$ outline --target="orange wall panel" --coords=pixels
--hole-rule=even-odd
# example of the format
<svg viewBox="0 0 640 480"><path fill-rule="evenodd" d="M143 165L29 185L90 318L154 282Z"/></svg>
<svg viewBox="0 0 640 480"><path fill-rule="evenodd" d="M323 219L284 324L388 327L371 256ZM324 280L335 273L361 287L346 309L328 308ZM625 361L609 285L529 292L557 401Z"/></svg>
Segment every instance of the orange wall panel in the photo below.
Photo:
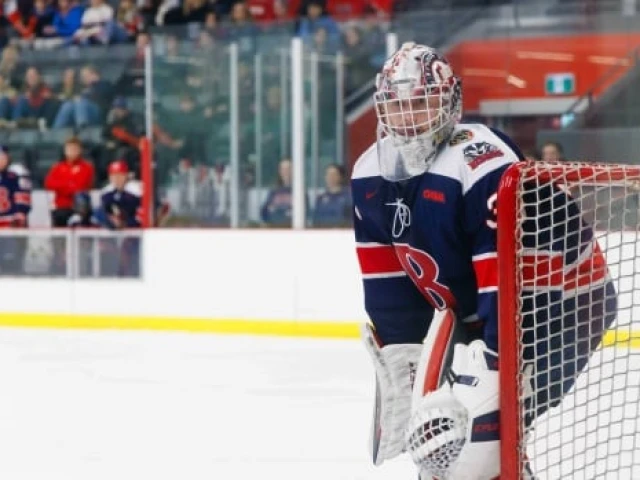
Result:
<svg viewBox="0 0 640 480"><path fill-rule="evenodd" d="M455 71L463 80L464 104L466 111L478 111L480 100L531 99L545 97L545 76L551 73L574 73L576 80L576 90L571 96L583 96L606 74L612 73L610 79L594 92L598 95L624 74L632 63L627 57L632 50L640 46L640 34L592 34L586 35L468 41L459 44L446 54Z"/></svg>

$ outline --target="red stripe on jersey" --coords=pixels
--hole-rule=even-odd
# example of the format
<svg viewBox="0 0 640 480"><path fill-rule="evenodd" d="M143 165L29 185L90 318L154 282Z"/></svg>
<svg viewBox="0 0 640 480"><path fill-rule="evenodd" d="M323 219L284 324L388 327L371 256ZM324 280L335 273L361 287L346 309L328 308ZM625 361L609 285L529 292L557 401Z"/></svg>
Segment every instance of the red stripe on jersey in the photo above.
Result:
<svg viewBox="0 0 640 480"><path fill-rule="evenodd" d="M482 255L473 259L473 265L476 275L477 289L497 288L498 284L498 265L497 256L482 256Z"/></svg>
<svg viewBox="0 0 640 480"><path fill-rule="evenodd" d="M523 287L535 287L562 288L567 291L602 283L607 278L608 272L607 264L598 244L594 243L593 253L578 264L564 266L564 258L562 254L548 255L549 254L524 255L522 269Z"/></svg>
<svg viewBox="0 0 640 480"><path fill-rule="evenodd" d="M367 244L360 244L356 248L361 270L363 275L395 273L403 273L404 271L398 259L393 246L389 245Z"/></svg>
<svg viewBox="0 0 640 480"><path fill-rule="evenodd" d="M585 287L592 284L601 284L607 277L608 273L608 269L605 258L600 249L599 245L596 242L593 254L567 275L564 282L564 290L570 290Z"/></svg>
<svg viewBox="0 0 640 480"><path fill-rule="evenodd" d="M523 255L522 260L522 276L524 286L533 286L542 287L559 286L563 283L564 273L564 258L562 253L552 255L540 252L533 254Z"/></svg>

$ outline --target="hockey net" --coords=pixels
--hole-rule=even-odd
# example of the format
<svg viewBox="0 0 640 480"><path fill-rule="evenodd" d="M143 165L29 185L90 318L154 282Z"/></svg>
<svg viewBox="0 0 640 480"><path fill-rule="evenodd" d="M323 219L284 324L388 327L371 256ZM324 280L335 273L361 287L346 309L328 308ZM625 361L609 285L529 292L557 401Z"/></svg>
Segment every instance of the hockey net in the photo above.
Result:
<svg viewBox="0 0 640 480"><path fill-rule="evenodd" d="M523 162L509 168L502 178L497 201L498 221L501 405L501 479L640 479L640 168L631 166L572 163Z"/></svg>

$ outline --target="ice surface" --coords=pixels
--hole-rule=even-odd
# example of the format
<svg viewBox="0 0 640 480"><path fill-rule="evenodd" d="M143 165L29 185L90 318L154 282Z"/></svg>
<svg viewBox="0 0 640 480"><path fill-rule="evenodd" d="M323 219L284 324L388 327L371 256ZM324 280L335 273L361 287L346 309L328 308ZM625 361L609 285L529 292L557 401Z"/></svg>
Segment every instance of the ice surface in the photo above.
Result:
<svg viewBox="0 0 640 480"><path fill-rule="evenodd" d="M370 464L367 448L373 393L373 372L369 358L358 341L296 339L106 331L96 332L0 329L0 479L13 480L251 480L255 479L304 480L415 480L417 474L407 454L378 468ZM551 432L543 441L561 443L565 453L552 452L539 462L555 463L558 455L571 454L572 462L586 461L579 451L568 451L566 433ZM609 412L597 418L598 431L607 432L605 421L638 413L638 403L619 409L614 403ZM617 390L613 398L638 399L638 386L621 391L619 385L610 386ZM588 406L578 411L564 404L562 415L589 416ZM608 368L617 368L611 357L617 349L605 349ZM592 368L590 375L605 378L612 372ZM554 423L541 424L535 434L542 438L544 428L553 428ZM636 428L639 423L628 421L614 428ZM639 433L625 431L627 442ZM585 434L581 450L591 441ZM613 442L608 448L619 449L621 445ZM589 422L579 424L589 430Z"/></svg>
<svg viewBox="0 0 640 480"><path fill-rule="evenodd" d="M378 468L370 464L367 447L373 396L373 370L366 352L358 341L263 338L135 332L92 332L1 329L0 334L0 478L7 480L200 480L251 480L255 479L306 480L416 479L416 472L407 454Z"/></svg>

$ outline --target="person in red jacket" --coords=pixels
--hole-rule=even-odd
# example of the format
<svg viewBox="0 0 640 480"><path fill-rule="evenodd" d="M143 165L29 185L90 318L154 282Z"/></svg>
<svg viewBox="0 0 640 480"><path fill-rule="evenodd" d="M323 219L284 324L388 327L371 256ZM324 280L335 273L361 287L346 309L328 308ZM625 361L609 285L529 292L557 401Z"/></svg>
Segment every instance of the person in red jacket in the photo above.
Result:
<svg viewBox="0 0 640 480"><path fill-rule="evenodd" d="M65 142L64 149L64 158L52 166L45 179L45 188L54 193L53 208L51 218L53 227L67 227L69 218L73 215L74 198L77 193L89 191L93 187L94 181L94 167L92 163L82 158L82 145L79 139L72 137Z"/></svg>

